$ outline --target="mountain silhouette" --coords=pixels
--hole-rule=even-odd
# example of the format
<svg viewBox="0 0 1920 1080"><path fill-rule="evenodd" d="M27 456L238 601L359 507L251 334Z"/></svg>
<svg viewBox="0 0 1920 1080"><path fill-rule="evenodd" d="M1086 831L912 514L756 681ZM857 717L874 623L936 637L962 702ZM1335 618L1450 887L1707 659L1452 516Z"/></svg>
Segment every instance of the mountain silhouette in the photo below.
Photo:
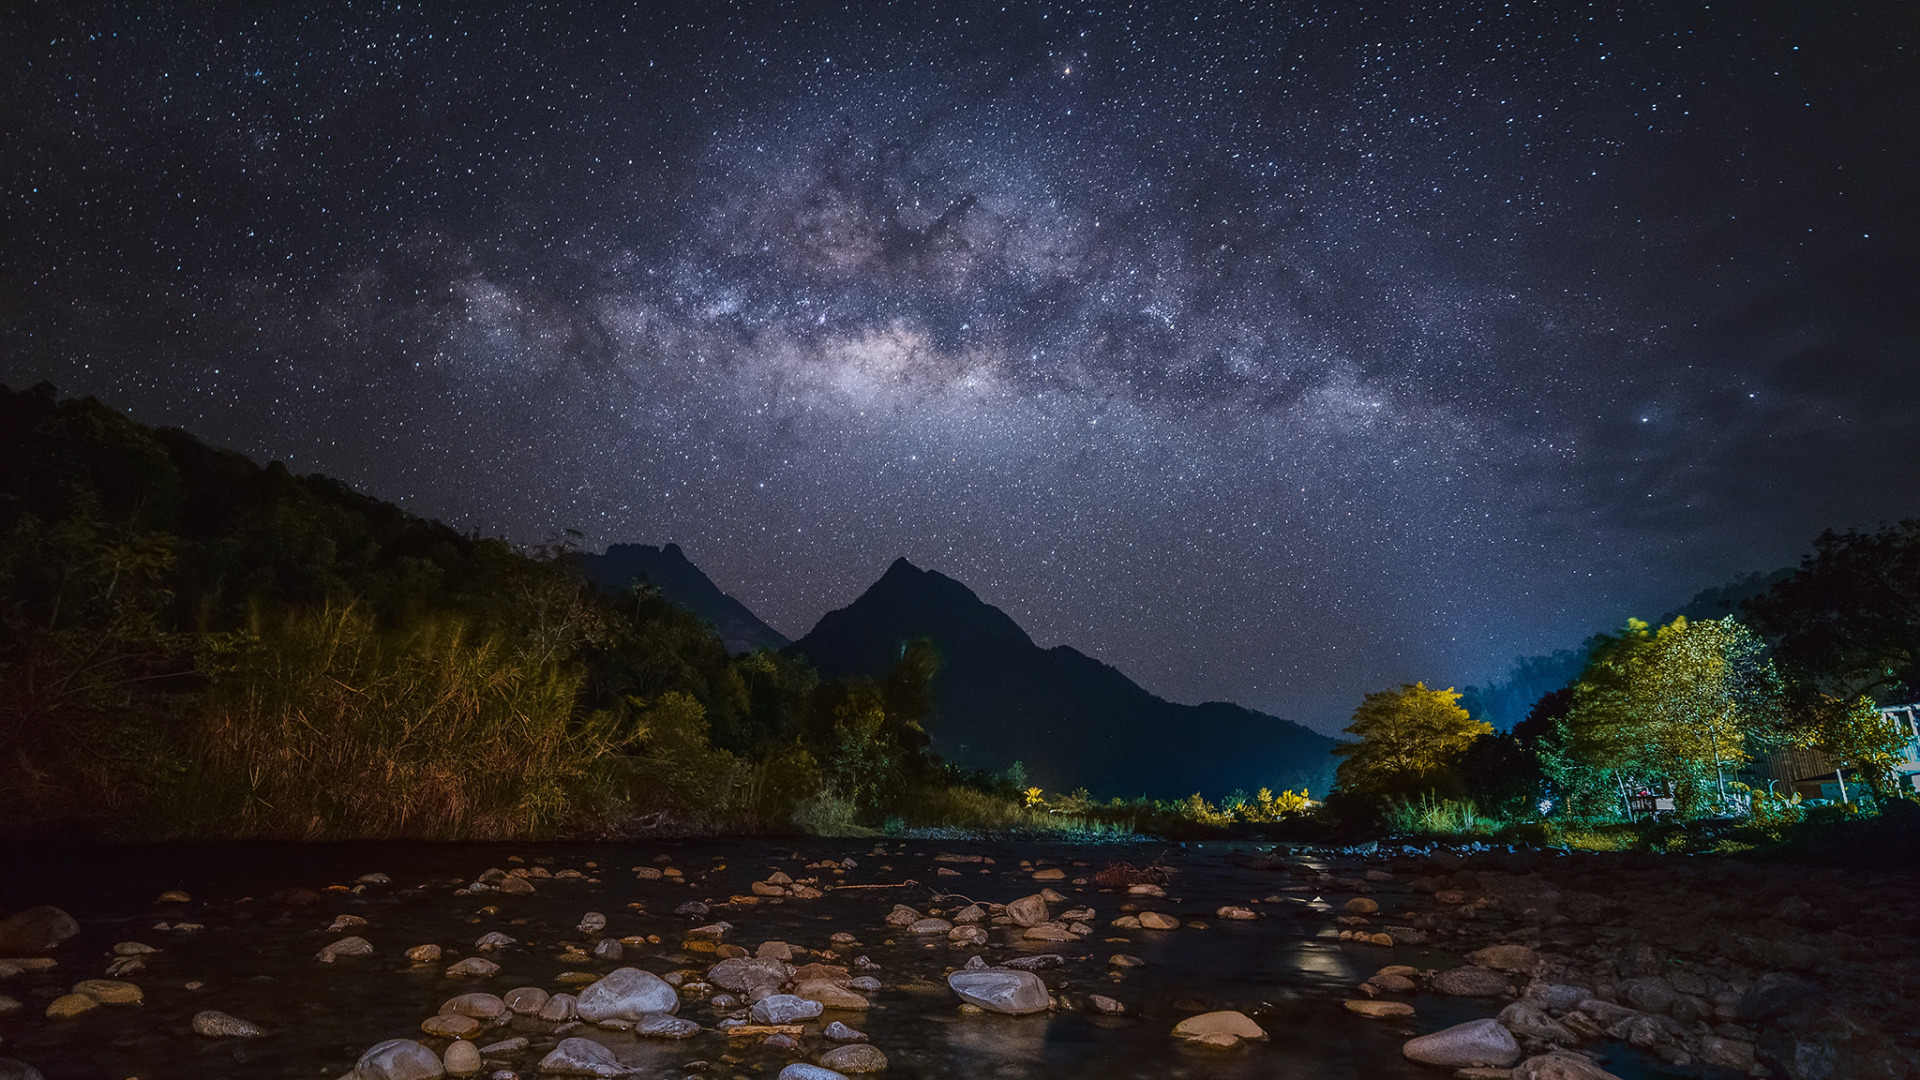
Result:
<svg viewBox="0 0 1920 1080"><path fill-rule="evenodd" d="M1199 790L1211 795L1310 784L1314 795L1323 795L1332 770L1331 739L1288 721L1221 701L1189 706L1169 702L1146 691L1121 672L1068 646L1040 649L1015 621L952 578L916 567L901 557L857 601L827 615L793 647L828 677L882 676L895 664L905 643L922 636L934 642L943 663L933 685L937 711L927 726L936 752L964 768L997 770L1021 760L1031 781L1054 792L1083 786L1102 796L1178 798Z"/></svg>
<svg viewBox="0 0 1920 1080"><path fill-rule="evenodd" d="M786 647L790 640L760 620L741 602L722 591L694 564L686 558L678 544L668 543L664 548L637 544L613 544L603 554L579 553L574 556L584 575L599 588L612 593L621 590L640 579L658 589L664 598L695 613L714 627L731 653Z"/></svg>

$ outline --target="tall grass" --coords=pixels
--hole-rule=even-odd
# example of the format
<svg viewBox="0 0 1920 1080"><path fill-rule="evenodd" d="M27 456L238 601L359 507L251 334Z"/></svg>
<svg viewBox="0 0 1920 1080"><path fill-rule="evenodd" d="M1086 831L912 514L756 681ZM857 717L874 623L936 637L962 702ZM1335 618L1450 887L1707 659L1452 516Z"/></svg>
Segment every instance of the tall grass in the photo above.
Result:
<svg viewBox="0 0 1920 1080"><path fill-rule="evenodd" d="M1382 824L1392 832L1410 835L1476 835L1491 834L1499 830L1503 823L1482 814L1471 799L1442 799L1429 792L1415 798L1397 798L1390 800L1382 815Z"/></svg>
<svg viewBox="0 0 1920 1080"><path fill-rule="evenodd" d="M549 835L582 812L613 805L620 795L624 740L609 716L575 717L582 672L547 651L521 653L503 635L475 635L459 617L433 614L401 630L382 630L365 613L350 606L290 615L275 625L259 628L212 673L199 775L187 778L173 803L178 831L300 839L347 837L500 838Z"/></svg>

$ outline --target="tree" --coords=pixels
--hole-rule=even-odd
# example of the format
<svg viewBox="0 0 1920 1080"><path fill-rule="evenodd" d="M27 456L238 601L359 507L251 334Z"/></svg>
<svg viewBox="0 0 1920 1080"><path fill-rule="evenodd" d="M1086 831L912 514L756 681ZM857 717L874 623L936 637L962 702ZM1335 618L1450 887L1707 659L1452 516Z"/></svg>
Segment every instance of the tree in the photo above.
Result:
<svg viewBox="0 0 1920 1080"><path fill-rule="evenodd" d="M1461 695L1452 689L1434 690L1419 682L1367 695L1344 731L1358 739L1336 744L1333 753L1343 759L1336 772L1336 786L1347 794L1375 796L1408 793L1451 782L1450 769L1475 738L1492 732L1491 724L1475 720L1457 704Z"/></svg>
<svg viewBox="0 0 1920 1080"><path fill-rule="evenodd" d="M1836 766L1856 772L1877 798L1885 798L1894 791L1894 769L1903 758L1903 751L1910 738L1905 730L1881 713L1873 699L1859 694L1849 701L1823 696L1801 711L1794 741L1817 750Z"/></svg>
<svg viewBox="0 0 1920 1080"><path fill-rule="evenodd" d="M1797 570L1763 596L1746 602L1745 611L1757 629L1778 641L1781 663L1796 680L1804 680L1841 699L1870 693L1884 700L1903 700L1920 689L1920 519L1910 519L1870 532L1823 532Z"/></svg>
<svg viewBox="0 0 1920 1080"><path fill-rule="evenodd" d="M1728 811L1727 774L1750 760L1749 747L1754 738L1776 738L1783 732L1784 702L1781 680L1764 654L1765 643L1731 616L1692 624L1682 616L1655 632L1641 620L1631 620L1623 634L1606 638L1574 691L1574 701L1550 750L1548 772L1562 788L1583 793L1589 802L1609 786L1623 799L1636 792L1671 787L1682 816Z"/></svg>

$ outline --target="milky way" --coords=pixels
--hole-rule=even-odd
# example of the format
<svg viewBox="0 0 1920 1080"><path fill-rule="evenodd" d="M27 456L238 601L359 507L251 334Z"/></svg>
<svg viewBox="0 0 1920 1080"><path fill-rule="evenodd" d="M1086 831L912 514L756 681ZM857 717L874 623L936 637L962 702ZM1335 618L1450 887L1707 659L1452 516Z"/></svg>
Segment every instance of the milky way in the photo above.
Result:
<svg viewBox="0 0 1920 1080"><path fill-rule="evenodd" d="M1336 730L1364 692L1407 681L1484 682L1516 654L1557 648L1742 573L1791 563L1817 531L1920 514L1920 177L1917 24L1905 5L1443 5L1410 18L1401 4L1182 5L637 8L583 14L522 6L455 16L432 4L212 16L178 5L9 18L4 43L0 380L52 383L257 456L337 476L421 513L529 543L577 527L591 544L676 541L724 587L789 635L850 600L898 554L965 581L1048 644L1073 643L1175 700L1229 699Z"/></svg>

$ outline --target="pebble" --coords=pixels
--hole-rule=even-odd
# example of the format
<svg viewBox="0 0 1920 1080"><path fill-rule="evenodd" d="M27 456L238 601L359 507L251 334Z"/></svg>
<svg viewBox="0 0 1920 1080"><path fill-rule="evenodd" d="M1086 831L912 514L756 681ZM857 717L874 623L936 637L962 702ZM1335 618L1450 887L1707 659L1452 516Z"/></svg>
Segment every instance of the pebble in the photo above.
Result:
<svg viewBox="0 0 1920 1080"><path fill-rule="evenodd" d="M1108 1015L1123 1015L1127 1011L1125 1005L1116 999L1098 994L1090 994L1087 999L1090 1006L1097 1012Z"/></svg>
<svg viewBox="0 0 1920 1080"><path fill-rule="evenodd" d="M60 1020L73 1018L99 1007L101 1003L87 994L71 993L54 999L47 1007L45 1014L49 1019Z"/></svg>
<svg viewBox="0 0 1920 1080"><path fill-rule="evenodd" d="M476 977L483 978L490 977L498 973L499 965L482 957L469 957L449 966L444 973L450 978Z"/></svg>
<svg viewBox="0 0 1920 1080"><path fill-rule="evenodd" d="M483 1056L503 1056L517 1053L526 1049L531 1044L525 1036L515 1036L510 1038L485 1045L478 1048Z"/></svg>
<svg viewBox="0 0 1920 1080"><path fill-rule="evenodd" d="M435 1080L444 1075L444 1065L440 1056L416 1041L408 1039L394 1039L377 1044L365 1052L358 1060L351 1076L354 1080Z"/></svg>
<svg viewBox="0 0 1920 1080"><path fill-rule="evenodd" d="M845 1074L823 1067L805 1063L788 1064L778 1075L776 1080L846 1080Z"/></svg>
<svg viewBox="0 0 1920 1080"><path fill-rule="evenodd" d="M1160 912L1150 911L1144 911L1137 916L1140 926L1146 929L1162 931L1169 931L1179 928L1180 924L1178 919Z"/></svg>
<svg viewBox="0 0 1920 1080"><path fill-rule="evenodd" d="M250 1022L216 1010L204 1010L194 1014L190 1022L191 1029L195 1034L212 1038L225 1038L230 1037L251 1038L265 1035L264 1030Z"/></svg>
<svg viewBox="0 0 1920 1080"><path fill-rule="evenodd" d="M537 1015L548 1002L550 995L545 989L537 987L520 987L509 991L504 995L503 1002L516 1015Z"/></svg>
<svg viewBox="0 0 1920 1080"><path fill-rule="evenodd" d="M156 953L161 950L136 941L123 941L113 946L113 954L119 957L133 957Z"/></svg>
<svg viewBox="0 0 1920 1080"><path fill-rule="evenodd" d="M1239 1011L1223 1010L1191 1016L1179 1022L1172 1030L1173 1037L1178 1040L1220 1047L1231 1047L1244 1040L1262 1040L1267 1038L1267 1033L1248 1017Z"/></svg>
<svg viewBox="0 0 1920 1080"><path fill-rule="evenodd" d="M542 1074L602 1077L616 1077L628 1075L628 1069L620 1064L612 1050L602 1044L583 1038L574 1037L564 1039L539 1063Z"/></svg>
<svg viewBox="0 0 1920 1080"><path fill-rule="evenodd" d="M458 995L449 999L440 1006L440 1014L456 1014L482 1020L493 1020L507 1011L506 1002L500 997L489 993L474 992Z"/></svg>
<svg viewBox="0 0 1920 1080"><path fill-rule="evenodd" d="M75 984L71 991L76 994L84 994L105 1005L137 1005L143 1002L144 994L138 985L126 982L106 979L87 979Z"/></svg>
<svg viewBox="0 0 1920 1080"><path fill-rule="evenodd" d="M446 1038L463 1038L478 1033L483 1026L479 1020L469 1016L454 1014L440 1014L422 1021L420 1027L423 1033L432 1036Z"/></svg>
<svg viewBox="0 0 1920 1080"><path fill-rule="evenodd" d="M1368 915L1377 913L1380 909L1378 902L1366 897L1356 897L1347 901L1342 907L1345 912L1355 915Z"/></svg>
<svg viewBox="0 0 1920 1080"><path fill-rule="evenodd" d="M752 1006L751 1015L756 1023L771 1025L791 1024L819 1017L824 1010L824 1005L820 1002L810 1000L789 994L774 994L758 1001Z"/></svg>
<svg viewBox="0 0 1920 1080"><path fill-rule="evenodd" d="M316 959L326 963L331 963L339 957L345 957L369 955L374 952L373 946L366 939L356 936L349 936L327 945L316 954Z"/></svg>
<svg viewBox="0 0 1920 1080"><path fill-rule="evenodd" d="M1409 1040L1402 1048L1404 1057L1421 1063L1452 1068L1480 1066L1509 1067L1521 1058L1521 1048L1511 1033L1496 1020L1482 1019L1460 1024Z"/></svg>
<svg viewBox="0 0 1920 1080"><path fill-rule="evenodd" d="M868 1036L864 1033L849 1027L843 1023L837 1020L828 1024L822 1032L823 1036L829 1040L836 1042L868 1042Z"/></svg>
<svg viewBox="0 0 1920 1080"><path fill-rule="evenodd" d="M442 955L442 948L436 944L423 944L410 948L405 955L410 961L421 963L428 963L438 961Z"/></svg>
<svg viewBox="0 0 1920 1080"><path fill-rule="evenodd" d="M443 1065L448 1074L454 1076L469 1076L478 1073L483 1067L482 1054L475 1044L464 1039L457 1039L448 1045L443 1054Z"/></svg>
<svg viewBox="0 0 1920 1080"><path fill-rule="evenodd" d="M1404 1002L1372 1000L1348 1000L1343 1003L1348 1010L1370 1018L1389 1018L1409 1016L1414 1014L1413 1006Z"/></svg>
<svg viewBox="0 0 1920 1080"><path fill-rule="evenodd" d="M589 911L582 916L577 928L584 934L596 934L605 929L607 922L606 916L599 912Z"/></svg>
<svg viewBox="0 0 1920 1080"><path fill-rule="evenodd" d="M835 1048L821 1055L819 1062L823 1067L843 1074L856 1074L880 1072L887 1068L888 1062L883 1052L869 1043L853 1043Z"/></svg>
<svg viewBox="0 0 1920 1080"><path fill-rule="evenodd" d="M1258 917L1256 913L1250 909L1243 907L1228 905L1217 908L1216 917L1231 920L1253 920Z"/></svg>

